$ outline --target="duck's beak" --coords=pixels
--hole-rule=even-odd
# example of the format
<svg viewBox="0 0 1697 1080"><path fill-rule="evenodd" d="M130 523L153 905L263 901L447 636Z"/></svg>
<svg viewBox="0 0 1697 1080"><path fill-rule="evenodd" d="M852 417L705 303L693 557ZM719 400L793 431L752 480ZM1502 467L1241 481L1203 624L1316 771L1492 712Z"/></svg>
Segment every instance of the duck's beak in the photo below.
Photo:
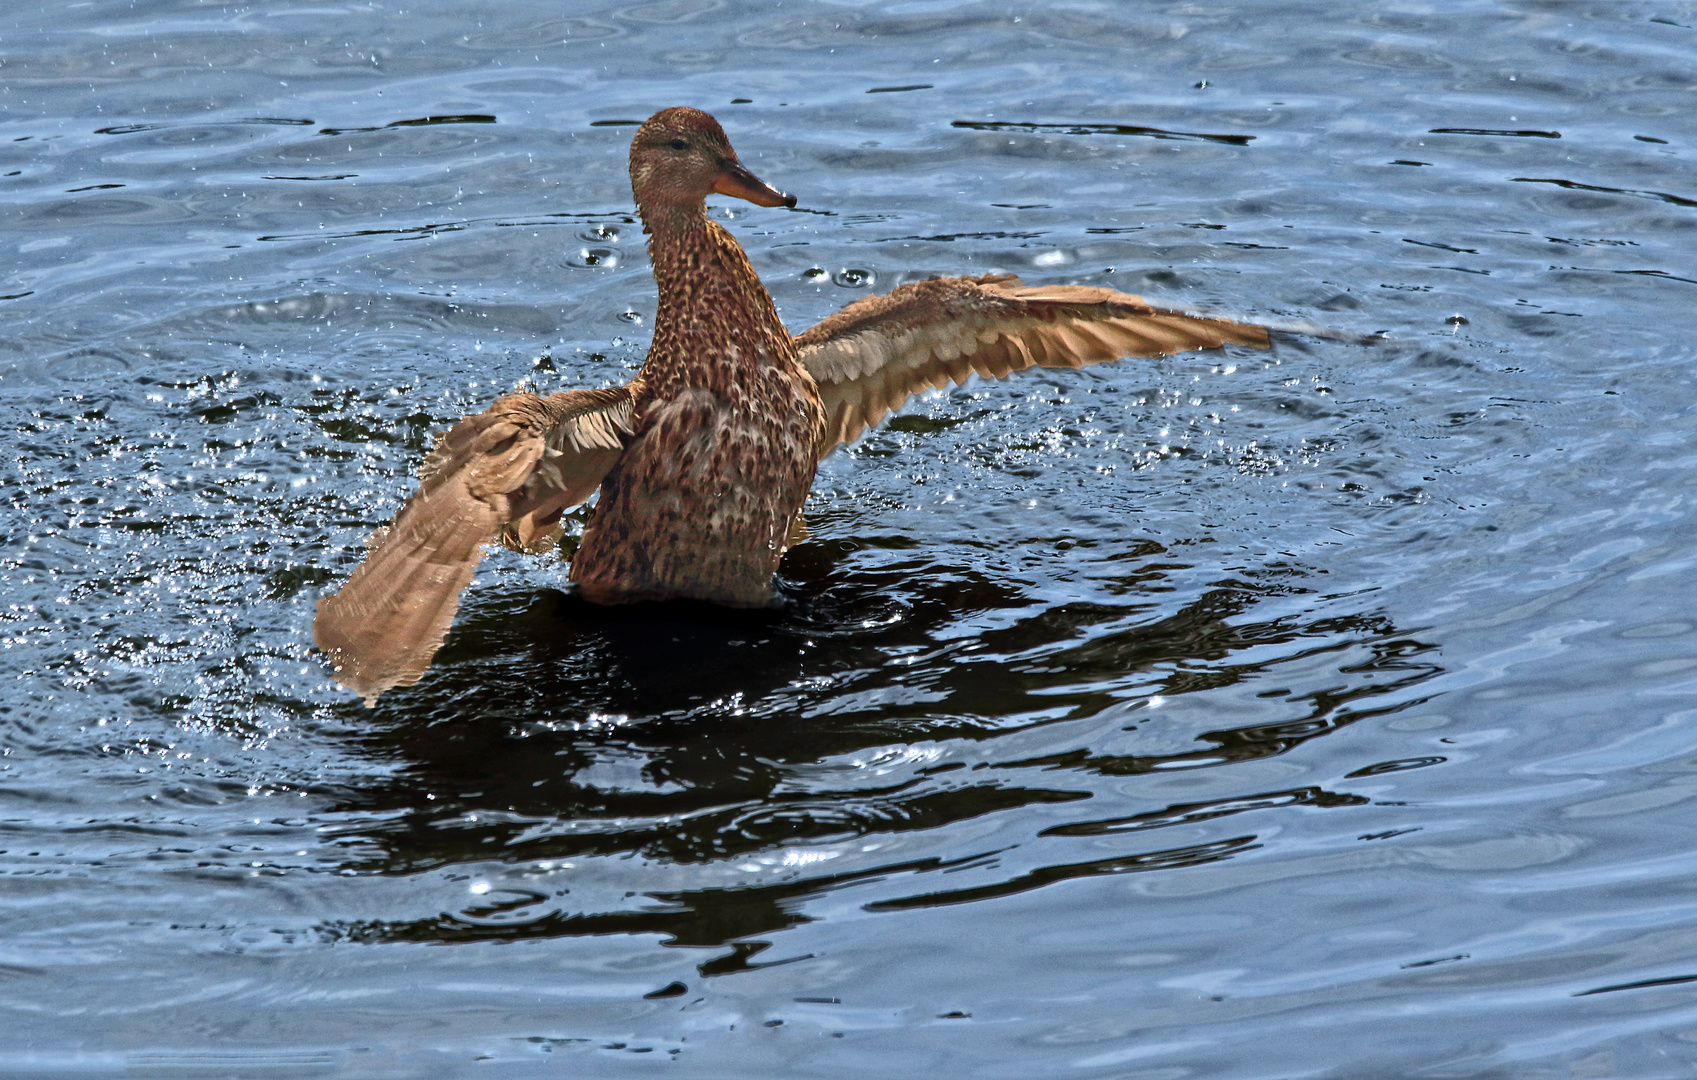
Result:
<svg viewBox="0 0 1697 1080"><path fill-rule="evenodd" d="M714 192L746 200L757 205L767 207L781 206L795 207L796 197L783 194L762 181L732 158L722 162L719 174L713 188Z"/></svg>

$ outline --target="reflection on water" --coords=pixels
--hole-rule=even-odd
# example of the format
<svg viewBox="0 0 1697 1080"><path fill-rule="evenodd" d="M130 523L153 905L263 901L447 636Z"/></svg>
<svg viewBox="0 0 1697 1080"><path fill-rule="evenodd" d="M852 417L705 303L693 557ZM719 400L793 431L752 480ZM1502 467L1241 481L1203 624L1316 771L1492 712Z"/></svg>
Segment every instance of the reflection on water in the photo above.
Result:
<svg viewBox="0 0 1697 1080"><path fill-rule="evenodd" d="M1065 844L1036 845L1016 857L997 848L954 858L882 861L865 838L947 829L985 815L1091 800L1103 779L1277 757L1313 738L1420 703L1416 687L1441 672L1435 649L1373 615L1245 621L1266 593L1303 593L1291 568L1220 582L1170 617L1138 619L1147 604L1064 604L1030 612L1031 598L955 565L913 563L911 543L875 548L811 541L785 563L785 610L748 614L680 603L605 610L554 592L473 606L444 649L437 673L385 709L379 728L355 736L354 747L400 766L386 781L353 791L333 809L368 821L337 836L366 842L348 870L404 873L490 858L573 872L528 871L529 886L495 915L486 896L460 912L397 923L366 921L325 927L334 938L451 942L613 932L662 933L679 945L721 945L807 921L800 900L867 884L869 911L1000 897L1071 878L1190 866L1255 849L1254 835L1104 859L1015 867L1066 856ZM647 892L616 910L585 910L546 882L581 877L583 860L635 855L653 862L724 866L773 852L787 871L778 882ZM1111 820L1077 820L1043 829L1042 836L1095 836L1154 829L1285 807L1356 807L1369 799L1310 787L1162 807ZM1181 695L1252 686L1267 718L1235 729L1194 731L1167 722L1160 708ZM1114 579L1159 590L1173 553L1146 541ZM948 626L986 609L1010 613L1002 629L947 643ZM1048 727L1063 748L1027 757L1028 736ZM928 893L932 873L994 882ZM1323 689L1304 686L1317 663L1331 676Z"/></svg>

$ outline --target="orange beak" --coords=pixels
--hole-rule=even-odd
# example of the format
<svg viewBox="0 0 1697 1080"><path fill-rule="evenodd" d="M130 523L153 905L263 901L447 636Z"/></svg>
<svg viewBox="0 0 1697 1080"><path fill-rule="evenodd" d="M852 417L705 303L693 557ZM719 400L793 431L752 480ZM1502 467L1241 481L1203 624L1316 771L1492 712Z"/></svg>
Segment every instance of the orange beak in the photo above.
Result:
<svg viewBox="0 0 1697 1080"><path fill-rule="evenodd" d="M721 162L721 170L713 188L713 192L746 200L757 205L767 207L781 206L794 207L797 201L794 196L785 195L760 180L734 159Z"/></svg>

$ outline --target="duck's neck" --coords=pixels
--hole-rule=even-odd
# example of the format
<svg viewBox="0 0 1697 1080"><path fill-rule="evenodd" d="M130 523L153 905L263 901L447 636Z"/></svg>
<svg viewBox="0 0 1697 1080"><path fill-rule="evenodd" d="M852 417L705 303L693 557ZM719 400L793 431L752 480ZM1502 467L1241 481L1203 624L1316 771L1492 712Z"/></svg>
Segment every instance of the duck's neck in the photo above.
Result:
<svg viewBox="0 0 1697 1080"><path fill-rule="evenodd" d="M669 205L641 209L659 298L648 365L672 367L730 355L752 362L793 362L793 347L769 296L741 248L729 232L707 218L703 202L688 206Z"/></svg>

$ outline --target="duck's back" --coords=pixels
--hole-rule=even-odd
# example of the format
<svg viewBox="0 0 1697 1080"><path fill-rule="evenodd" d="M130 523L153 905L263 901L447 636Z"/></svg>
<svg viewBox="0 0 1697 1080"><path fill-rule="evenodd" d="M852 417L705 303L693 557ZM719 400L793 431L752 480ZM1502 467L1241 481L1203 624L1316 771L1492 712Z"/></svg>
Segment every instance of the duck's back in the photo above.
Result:
<svg viewBox="0 0 1697 1080"><path fill-rule="evenodd" d="M638 384L633 441L602 484L599 501L572 566L571 577L591 600L604 603L649 599L694 598L734 606L759 606L769 601L772 579L814 475L824 414L813 381L797 360L795 346L734 238L715 223L705 221L706 231L685 238L656 236L651 250L662 292L655 337Z"/></svg>

